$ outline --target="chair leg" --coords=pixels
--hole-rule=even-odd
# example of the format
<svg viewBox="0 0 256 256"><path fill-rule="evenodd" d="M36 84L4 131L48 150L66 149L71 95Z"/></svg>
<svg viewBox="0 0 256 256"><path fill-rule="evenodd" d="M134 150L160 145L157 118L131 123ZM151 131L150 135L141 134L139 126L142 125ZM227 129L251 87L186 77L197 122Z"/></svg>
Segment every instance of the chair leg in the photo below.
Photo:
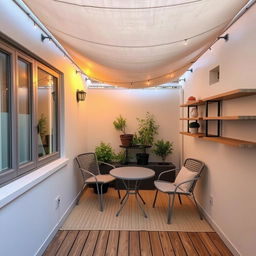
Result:
<svg viewBox="0 0 256 256"><path fill-rule="evenodd" d="M170 199L171 201L170 196L172 194L168 194L169 198L168 203L168 211L167 224L171 224L172 215L173 213L174 207L175 193L174 193L172 197L172 204L170 207Z"/></svg>
<svg viewBox="0 0 256 256"><path fill-rule="evenodd" d="M121 199L121 196L119 188L117 191L118 193L118 198Z"/></svg>
<svg viewBox="0 0 256 256"><path fill-rule="evenodd" d="M97 192L99 204L99 210L102 211L103 211L102 200L102 193L101 195L102 189L102 185L100 190L99 187L98 183L96 183Z"/></svg>
<svg viewBox="0 0 256 256"><path fill-rule="evenodd" d="M80 192L80 193L76 201L76 205L78 205L81 197L82 197L84 191L86 187L85 185Z"/></svg>
<svg viewBox="0 0 256 256"><path fill-rule="evenodd" d="M158 190L156 190L155 197L153 203L153 208L155 208L155 205L158 193Z"/></svg>
<svg viewBox="0 0 256 256"><path fill-rule="evenodd" d="M103 184L101 184L100 189L100 211L103 211Z"/></svg>
<svg viewBox="0 0 256 256"><path fill-rule="evenodd" d="M196 200L193 192L192 191L192 196L196 207L197 209L197 211L199 215L201 220L203 220L203 217L199 208Z"/></svg>
<svg viewBox="0 0 256 256"><path fill-rule="evenodd" d="M181 195L179 193L178 195L180 204L182 205Z"/></svg>

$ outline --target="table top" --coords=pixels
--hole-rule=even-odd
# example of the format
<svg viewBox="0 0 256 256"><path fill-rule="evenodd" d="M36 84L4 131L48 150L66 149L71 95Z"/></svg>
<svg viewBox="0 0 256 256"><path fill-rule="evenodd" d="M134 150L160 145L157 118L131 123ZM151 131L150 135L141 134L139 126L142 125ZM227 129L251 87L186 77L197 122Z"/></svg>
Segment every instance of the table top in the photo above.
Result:
<svg viewBox="0 0 256 256"><path fill-rule="evenodd" d="M128 167L120 167L112 169L110 172L111 175L119 179L128 180L142 180L150 178L154 176L155 174L155 173L152 169L141 167L130 166Z"/></svg>

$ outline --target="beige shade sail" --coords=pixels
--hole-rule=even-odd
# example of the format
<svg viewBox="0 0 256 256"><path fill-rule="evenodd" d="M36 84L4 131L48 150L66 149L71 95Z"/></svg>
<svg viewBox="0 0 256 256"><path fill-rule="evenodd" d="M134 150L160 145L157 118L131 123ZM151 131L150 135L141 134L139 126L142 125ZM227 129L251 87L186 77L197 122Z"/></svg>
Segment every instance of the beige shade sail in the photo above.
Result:
<svg viewBox="0 0 256 256"><path fill-rule="evenodd" d="M235 16L248 1L244 0L133 0L126 1L116 0L23 0L50 31L59 41L84 71L88 77L98 81L129 88L138 88L154 86L175 80L188 69L191 65L216 39L225 29Z"/></svg>

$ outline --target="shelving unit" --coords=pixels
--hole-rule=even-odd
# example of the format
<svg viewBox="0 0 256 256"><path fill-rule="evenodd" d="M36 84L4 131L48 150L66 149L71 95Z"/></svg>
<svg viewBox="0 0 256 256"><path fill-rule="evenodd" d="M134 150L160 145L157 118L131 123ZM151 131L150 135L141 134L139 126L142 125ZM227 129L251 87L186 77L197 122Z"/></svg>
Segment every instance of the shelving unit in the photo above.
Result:
<svg viewBox="0 0 256 256"><path fill-rule="evenodd" d="M188 132L180 132L180 134L193 137L224 144L236 147L247 148L251 148L256 147L256 142L242 140L224 137L220 136L221 131L220 129L222 121L248 120L256 120L256 115L243 115L225 116L221 116L222 101L227 100L235 99L249 96L256 95L256 89L239 89L208 97L201 100L196 101L185 104L180 105L180 107L187 107L188 111L188 118L180 118L180 120L184 120L188 121L188 125L190 120L195 120L197 121L202 120L206 122L205 133L192 134ZM206 116L193 118L189 117L189 111L190 107L196 107L204 105L206 112ZM208 121L216 121L218 125L218 131L217 135L212 135L208 134ZM208 106L212 103L217 103L218 109L218 116L208 116Z"/></svg>

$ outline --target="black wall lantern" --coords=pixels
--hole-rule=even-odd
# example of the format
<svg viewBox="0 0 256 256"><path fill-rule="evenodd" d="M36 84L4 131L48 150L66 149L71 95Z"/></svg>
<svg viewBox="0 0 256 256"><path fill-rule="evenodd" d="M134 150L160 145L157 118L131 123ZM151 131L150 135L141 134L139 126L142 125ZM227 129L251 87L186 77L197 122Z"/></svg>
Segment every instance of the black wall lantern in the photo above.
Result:
<svg viewBox="0 0 256 256"><path fill-rule="evenodd" d="M86 92L82 90L77 90L76 95L77 102L82 101L84 101L86 96Z"/></svg>

